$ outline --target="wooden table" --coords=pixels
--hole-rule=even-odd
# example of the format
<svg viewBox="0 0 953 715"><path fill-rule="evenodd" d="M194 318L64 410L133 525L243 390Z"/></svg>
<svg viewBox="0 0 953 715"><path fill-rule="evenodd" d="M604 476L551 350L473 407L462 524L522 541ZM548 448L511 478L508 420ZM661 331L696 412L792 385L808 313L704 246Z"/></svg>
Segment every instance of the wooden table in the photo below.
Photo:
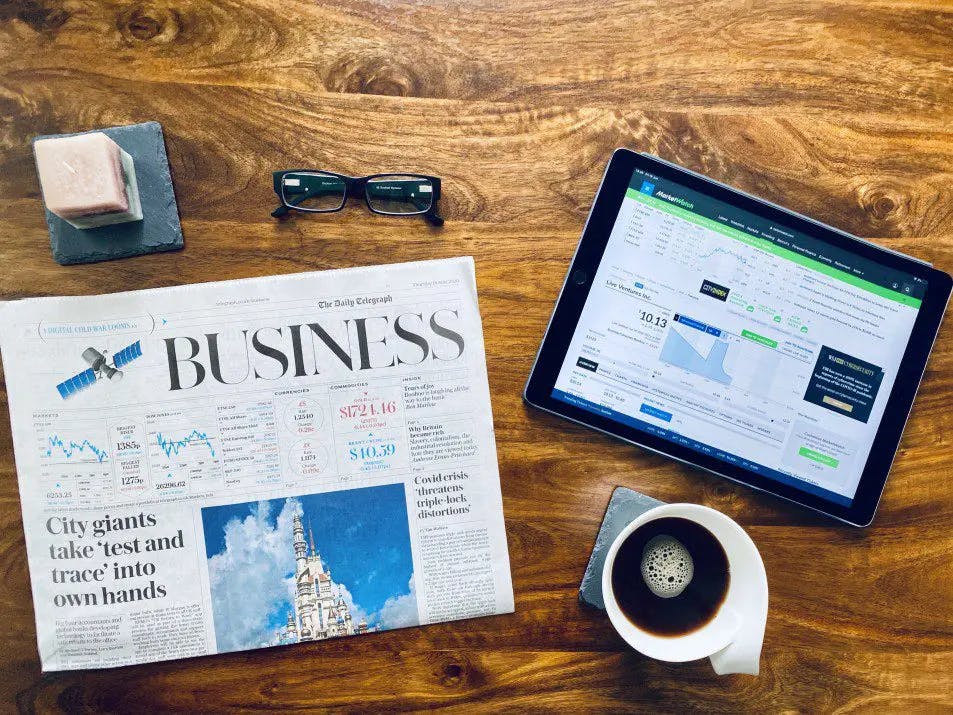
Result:
<svg viewBox="0 0 953 715"><path fill-rule="evenodd" d="M516 601L516 614L357 638L102 672L40 675L7 409L0 426L0 707L26 711L273 710L420 708L760 711L937 710L953 708L953 449L953 328L948 320L936 346L875 523L867 530L852 529L529 409L519 396L606 161L617 145L651 152L849 231L953 270L952 6L948 0L750 0L746 2L542 0L410 1L234 0L111 2L15 0L0 5L0 240L1 298L94 293L240 277L471 254L476 260ZM706 661L675 666L650 661L627 650L602 616L579 607L576 591L610 492L620 483L665 500L697 501L724 511L743 524L762 550L772 590L761 677L715 677ZM62 267L51 261L29 144L32 136L155 119L164 125L186 241L185 251L86 266ZM280 224L272 219L271 170L309 165L355 174L398 168L443 176L447 225L437 232L416 221L374 217L357 205L331 218L301 217Z"/></svg>

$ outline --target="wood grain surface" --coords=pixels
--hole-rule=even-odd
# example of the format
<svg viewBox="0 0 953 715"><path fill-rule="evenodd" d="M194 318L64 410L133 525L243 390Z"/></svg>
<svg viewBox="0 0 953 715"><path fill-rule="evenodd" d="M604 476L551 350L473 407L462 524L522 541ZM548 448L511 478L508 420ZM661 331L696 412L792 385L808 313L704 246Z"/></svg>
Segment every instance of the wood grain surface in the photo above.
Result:
<svg viewBox="0 0 953 715"><path fill-rule="evenodd" d="M649 151L872 240L953 270L953 5L947 0L419 0L213 0L110 2L87 0L5 0L0 7L0 298L95 292L460 255L476 257L517 613L357 638L108 671L40 675L5 391L0 400L0 710L90 712L382 710L394 709L766 712L945 711L953 710L953 408L953 326L942 329L873 527L852 529L524 407L520 393L606 161L617 145ZM676 665L650 661L628 650L602 617L577 604L577 588L611 489L621 483L658 498L708 504L739 520L761 548L772 590L761 677L715 677L706 661ZM186 241L185 251L86 266L60 267L51 259L29 144L31 136L149 120L163 123ZM354 174L397 169L434 173L444 179L446 227L372 216L356 204L337 216L273 221L270 170L311 165Z"/></svg>

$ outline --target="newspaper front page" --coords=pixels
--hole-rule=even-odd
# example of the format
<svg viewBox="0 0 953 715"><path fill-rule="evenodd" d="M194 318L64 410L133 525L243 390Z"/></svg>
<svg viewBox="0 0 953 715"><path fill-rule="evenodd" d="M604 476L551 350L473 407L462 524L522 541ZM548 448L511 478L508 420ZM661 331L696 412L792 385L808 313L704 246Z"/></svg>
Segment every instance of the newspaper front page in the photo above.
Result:
<svg viewBox="0 0 953 715"><path fill-rule="evenodd" d="M25 299L0 306L0 332L42 668L48 670L109 667L353 635L512 611L514 607L482 335L472 258L446 260L212 283L99 296Z"/></svg>

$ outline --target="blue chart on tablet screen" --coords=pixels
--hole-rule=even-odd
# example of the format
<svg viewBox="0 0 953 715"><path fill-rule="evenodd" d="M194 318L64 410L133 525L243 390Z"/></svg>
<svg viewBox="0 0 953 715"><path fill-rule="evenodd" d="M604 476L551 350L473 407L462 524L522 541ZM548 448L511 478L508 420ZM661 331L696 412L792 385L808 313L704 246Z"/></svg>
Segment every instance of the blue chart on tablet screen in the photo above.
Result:
<svg viewBox="0 0 953 715"><path fill-rule="evenodd" d="M730 344L719 336L693 327L681 328L673 323L663 344L660 356L661 361L724 384L731 384L731 377L725 371L725 362Z"/></svg>

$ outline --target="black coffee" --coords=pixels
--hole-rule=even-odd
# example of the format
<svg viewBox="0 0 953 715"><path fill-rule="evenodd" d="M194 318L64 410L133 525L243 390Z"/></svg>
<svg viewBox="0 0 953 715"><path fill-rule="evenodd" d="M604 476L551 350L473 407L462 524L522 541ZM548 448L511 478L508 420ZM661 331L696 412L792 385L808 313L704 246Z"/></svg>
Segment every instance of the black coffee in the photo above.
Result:
<svg viewBox="0 0 953 715"><path fill-rule="evenodd" d="M681 636L701 628L713 619L726 597L730 576L727 556L722 546L710 531L692 520L676 517L664 517L647 522L627 537L617 553L611 572L612 585L617 602L625 616L637 627L652 634L662 636Z"/></svg>

